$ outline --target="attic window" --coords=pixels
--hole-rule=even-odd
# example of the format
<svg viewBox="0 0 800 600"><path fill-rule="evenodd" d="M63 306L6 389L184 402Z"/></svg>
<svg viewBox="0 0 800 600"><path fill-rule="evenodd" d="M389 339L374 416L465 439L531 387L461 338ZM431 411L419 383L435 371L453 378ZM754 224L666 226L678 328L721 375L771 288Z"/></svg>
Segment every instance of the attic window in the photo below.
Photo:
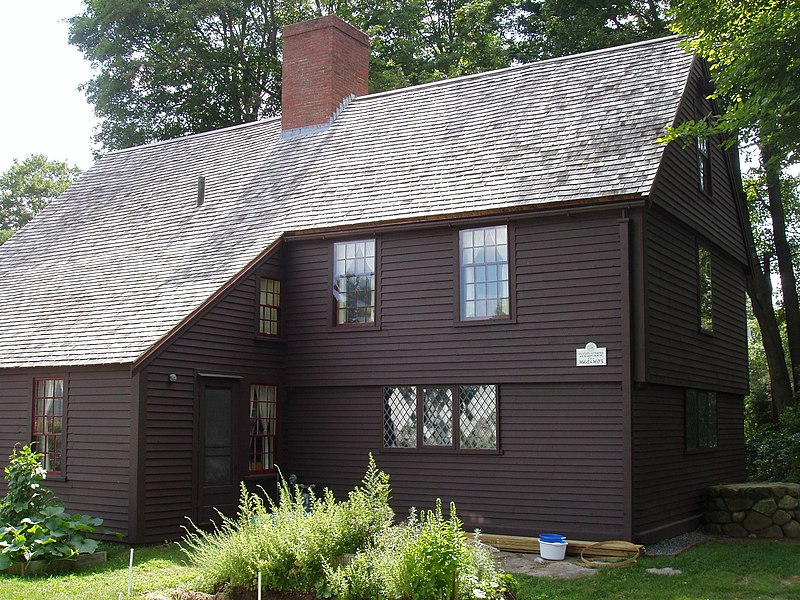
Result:
<svg viewBox="0 0 800 600"><path fill-rule="evenodd" d="M376 255L375 239L368 239L334 243L334 261L333 294L335 305L335 325L367 325L375 323L376 309L376 279L375 275Z"/></svg>
<svg viewBox="0 0 800 600"><path fill-rule="evenodd" d="M701 191L709 195L711 194L711 156L709 139L698 137L696 139L698 184Z"/></svg>
<svg viewBox="0 0 800 600"><path fill-rule="evenodd" d="M270 278L260 277L259 304L259 334L265 336L280 336L280 331L281 283L279 280Z"/></svg>

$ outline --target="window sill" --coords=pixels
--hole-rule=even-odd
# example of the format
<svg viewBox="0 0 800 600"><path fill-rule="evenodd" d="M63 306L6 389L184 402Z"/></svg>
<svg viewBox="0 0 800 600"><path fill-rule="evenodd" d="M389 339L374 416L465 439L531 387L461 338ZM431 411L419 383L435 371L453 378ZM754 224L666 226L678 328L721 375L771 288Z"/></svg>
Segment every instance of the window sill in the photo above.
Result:
<svg viewBox="0 0 800 600"><path fill-rule="evenodd" d="M264 335L256 333L254 337L260 344L261 342L268 343L284 343L288 340L283 336L272 336Z"/></svg>
<svg viewBox="0 0 800 600"><path fill-rule="evenodd" d="M500 456L504 455L504 450L500 449L463 449L427 447L417 448L389 448L383 447L378 450L378 454L405 454L414 455L418 454L439 455L453 456L462 455L467 455Z"/></svg>
<svg viewBox="0 0 800 600"><path fill-rule="evenodd" d="M714 453L718 450L718 446L713 447L690 449L684 449L684 455L701 455Z"/></svg>
<svg viewBox="0 0 800 600"><path fill-rule="evenodd" d="M473 319L469 320L456 320L453 325L456 327L460 327L489 326L498 326L502 324L507 324L511 325L517 322L515 315L514 317L500 318Z"/></svg>
<svg viewBox="0 0 800 600"><path fill-rule="evenodd" d="M329 327L329 332L340 333L345 332L349 333L358 332L364 333L371 332L380 331L382 327L378 324L342 324L340 325L333 325Z"/></svg>
<svg viewBox="0 0 800 600"><path fill-rule="evenodd" d="M273 480L277 480L278 476L277 472L272 472L268 473L251 473L247 474L244 478L245 481L254 481Z"/></svg>
<svg viewBox="0 0 800 600"><path fill-rule="evenodd" d="M66 482L68 479L66 475L62 473L56 474L52 474L48 473L45 479L45 486L47 482Z"/></svg>

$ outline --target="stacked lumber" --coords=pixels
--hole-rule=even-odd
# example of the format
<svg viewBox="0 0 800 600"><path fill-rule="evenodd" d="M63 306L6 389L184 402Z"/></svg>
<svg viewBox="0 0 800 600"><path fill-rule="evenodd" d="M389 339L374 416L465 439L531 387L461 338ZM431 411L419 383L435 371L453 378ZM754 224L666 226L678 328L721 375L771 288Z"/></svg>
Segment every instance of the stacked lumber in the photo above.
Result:
<svg viewBox="0 0 800 600"><path fill-rule="evenodd" d="M621 541L604 541L601 548L588 548L598 542L588 541L583 541L568 539L567 555L580 556L582 551L586 550L584 557L630 557L633 545L641 554L643 546ZM481 542L502 551L525 553L539 553L539 543L537 538L503 535L494 535L481 532L480 537ZM471 539L474 535L468 534Z"/></svg>

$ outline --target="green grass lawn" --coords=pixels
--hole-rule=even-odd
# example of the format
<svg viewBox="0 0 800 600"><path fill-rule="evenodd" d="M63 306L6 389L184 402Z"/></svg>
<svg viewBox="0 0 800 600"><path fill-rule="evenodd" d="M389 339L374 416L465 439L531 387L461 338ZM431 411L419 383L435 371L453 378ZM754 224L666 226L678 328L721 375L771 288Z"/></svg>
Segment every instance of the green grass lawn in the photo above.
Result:
<svg viewBox="0 0 800 600"><path fill-rule="evenodd" d="M120 591L127 599L129 548L119 545L110 545L105 548L108 552L108 562L87 571L41 578L19 578L0 574L0 600L118 600ZM140 598L147 592L183 587L188 588L196 574L194 569L184 564L184 556L175 544L135 548L131 598Z"/></svg>
<svg viewBox="0 0 800 600"><path fill-rule="evenodd" d="M647 599L674 600L717 599L721 600L742 599L800 599L800 544L782 541L748 540L728 543L708 543L689 550L676 557L642 557L635 566L627 568L604 569L593 577L569 581L555 581L547 579L522 576L516 577L520 585L517 595L519 600ZM650 574L645 570L652 567L670 567L681 570L683 574L670 576Z"/></svg>
<svg viewBox="0 0 800 600"><path fill-rule="evenodd" d="M518 576L517 600L648 599L658 600L733 599L800 599L800 544L780 541L753 541L704 544L673 558L642 558L635 567L602 570L595 577L569 581L554 581L549 579ZM127 590L128 549L123 546L108 546L109 563L82 573L31 579L21 579L0 574L0 600L64 599L75 600L117 600L119 593ZM140 598L145 592L190 586L197 572L183 563L183 556L175 544L136 548L132 597ZM652 575L646 572L647 568L668 566L683 571L683 575L671 576Z"/></svg>

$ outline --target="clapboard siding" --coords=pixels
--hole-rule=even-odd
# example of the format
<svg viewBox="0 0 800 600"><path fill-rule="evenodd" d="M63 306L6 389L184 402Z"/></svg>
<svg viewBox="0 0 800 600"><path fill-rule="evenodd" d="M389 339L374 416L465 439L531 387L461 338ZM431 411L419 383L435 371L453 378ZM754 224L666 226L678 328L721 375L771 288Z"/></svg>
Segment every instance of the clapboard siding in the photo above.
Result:
<svg viewBox="0 0 800 600"><path fill-rule="evenodd" d="M65 478L49 478L45 484L59 496L69 511L99 516L104 519L104 527L126 535L128 531L128 493L130 469L130 425L132 394L129 369L94 369L56 370L18 370L0 373L0 469L8 465L8 456L16 443L28 443L32 440L31 422L34 377L64 377L67 391L65 423ZM5 493L5 482L0 482L0 493Z"/></svg>
<svg viewBox="0 0 800 600"><path fill-rule="evenodd" d="M281 277L280 254L275 252L252 274L237 285L158 354L145 368L143 377L146 382L144 454L143 509L142 541L154 541L178 537L187 517L196 518L194 490L197 484L195 480L196 459L194 451L195 438L194 421L197 409L198 387L198 373L226 374L242 378L238 387L239 401L244 405L248 401L249 383L281 384L285 342L257 338L255 327L256 279L261 275ZM246 464L236 464L235 474L239 479L246 474ZM246 449L247 439L240 435L239 441ZM177 375L177 382L169 382L169 374Z"/></svg>
<svg viewBox="0 0 800 600"><path fill-rule="evenodd" d="M714 245L709 245L712 255L713 333L700 332L699 324L697 241L708 243L665 213L654 208L648 214L646 222L647 317L647 381L669 385L702 387L739 394L747 394L748 384L744 273L742 268Z"/></svg>
<svg viewBox="0 0 800 600"><path fill-rule="evenodd" d="M515 322L496 321L464 325L456 321L457 230L447 227L385 233L379 236L379 329L332 328L330 240L297 241L287 245L286 330L290 342L287 357L287 384L292 385L359 385L409 381L422 382L475 381L488 371L498 381L620 381L622 368L619 213L525 220L514 223L516 283L512 291L516 304ZM575 366L575 349L591 341L608 348L608 366L591 370Z"/></svg>
<svg viewBox="0 0 800 600"><path fill-rule="evenodd" d="M725 151L720 147L718 138L710 140L712 172L712 192L710 196L699 190L696 147L693 143L685 145L683 141L676 141L667 146L650 197L654 204L663 208L715 243L740 264L747 264L747 256L740 214L737 204L733 175L726 160ZM703 81L701 61L696 61L693 76L689 79L683 101L678 114L678 121L700 118L712 110L711 103L704 98L700 87Z"/></svg>
<svg viewBox="0 0 800 600"><path fill-rule="evenodd" d="M634 491L635 528L637 536L646 542L690 530L700 524L705 500L705 490L708 486L720 483L741 481L745 479L743 437L743 396L721 393L717 394L718 426L718 448L710 451L685 453L684 388L648 385L635 388L633 407Z"/></svg>
<svg viewBox="0 0 800 600"><path fill-rule="evenodd" d="M392 504L401 519L411 506L430 509L438 496L446 504L454 500L467 528L479 527L488 532L527 535L553 530L581 539L606 539L623 537L623 507L624 487L622 403L620 384L525 384L501 384L499 388L500 454L462 454L408 449L392 451L382 449L382 386L291 388L288 393L285 443L290 460L283 470L298 474L301 481L329 487L341 498L362 478L371 451L379 466L391 475ZM485 383L497 382L485 373L480 374Z"/></svg>

